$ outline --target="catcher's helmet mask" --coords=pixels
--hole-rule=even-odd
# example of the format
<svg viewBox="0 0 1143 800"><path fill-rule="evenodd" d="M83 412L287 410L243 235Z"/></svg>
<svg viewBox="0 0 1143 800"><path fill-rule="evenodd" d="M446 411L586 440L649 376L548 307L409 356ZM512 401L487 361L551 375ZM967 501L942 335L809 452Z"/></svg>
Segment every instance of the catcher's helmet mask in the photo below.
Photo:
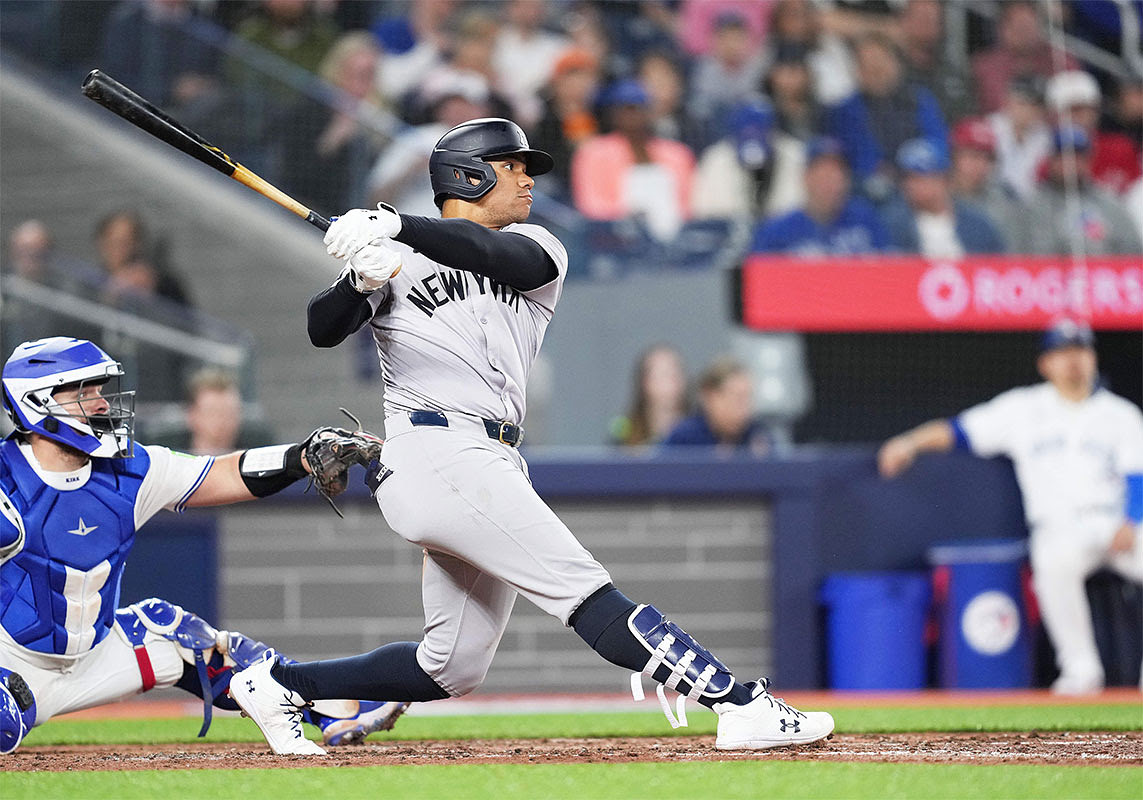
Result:
<svg viewBox="0 0 1143 800"><path fill-rule="evenodd" d="M3 406L19 435L37 434L92 457L129 457L133 455L135 392L121 390L122 365L90 342L63 336L22 343L12 354L3 370ZM55 396L63 390L82 391L95 384L104 387L99 396L108 405L102 413L89 413L85 407L91 399L80 403L78 413L67 411Z"/></svg>
<svg viewBox="0 0 1143 800"><path fill-rule="evenodd" d="M496 183L497 177L489 161L511 157L520 158L524 163L527 174L533 178L548 172L554 167L554 161L548 153L531 148L522 129L512 121L500 118L481 118L463 123L446 132L436 144L430 158L429 171L436 205L441 209L445 199L452 197L474 202L489 192Z"/></svg>
<svg viewBox="0 0 1143 800"><path fill-rule="evenodd" d="M52 417L57 418L65 417L79 420L91 427L94 433L98 437L105 433L112 433L119 424L126 422L132 412L127 401L133 404L134 391L124 392L120 390L120 376L107 376L109 377L86 380L60 386L52 391L52 398L56 400L59 393L74 390L77 394L77 399L66 403L75 403L81 411L75 415L62 410L53 412ZM107 409L102 413L86 413L85 406L91 404L96 398L83 398L84 390L93 386L108 387L111 391L103 390L97 397L107 402ZM65 403L60 403L61 409Z"/></svg>

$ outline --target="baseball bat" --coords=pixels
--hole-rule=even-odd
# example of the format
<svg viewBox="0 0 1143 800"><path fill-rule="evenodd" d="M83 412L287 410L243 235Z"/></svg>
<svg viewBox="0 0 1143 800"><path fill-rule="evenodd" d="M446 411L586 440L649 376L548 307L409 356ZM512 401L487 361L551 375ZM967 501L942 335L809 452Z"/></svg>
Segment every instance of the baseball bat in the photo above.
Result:
<svg viewBox="0 0 1143 800"><path fill-rule="evenodd" d="M270 199L323 231L329 229L330 221L302 204L259 176L131 90L96 68L88 74L81 85L83 94L146 132Z"/></svg>

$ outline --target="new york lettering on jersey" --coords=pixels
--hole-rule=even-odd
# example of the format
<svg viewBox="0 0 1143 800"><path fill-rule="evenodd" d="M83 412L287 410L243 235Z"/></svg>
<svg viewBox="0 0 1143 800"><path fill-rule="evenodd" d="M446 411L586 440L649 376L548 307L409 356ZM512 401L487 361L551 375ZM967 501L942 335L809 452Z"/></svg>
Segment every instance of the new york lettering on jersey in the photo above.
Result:
<svg viewBox="0 0 1143 800"><path fill-rule="evenodd" d="M560 294L567 269L567 253L555 237L539 225L517 224L506 226L505 232L528 237L539 243L557 266L558 276L547 285L525 292L475 273L443 266L400 242L393 245L402 252L402 269L383 290L375 293L370 301L375 312L371 324L385 381L386 413L424 409L451 411L516 423L522 422L526 412L525 392L528 376Z"/></svg>
<svg viewBox="0 0 1143 800"><path fill-rule="evenodd" d="M513 287L476 274L459 270L444 270L427 276L412 284L404 298L414 305L431 318L436 309L450 302L463 301L476 291L483 295L487 295L500 301L516 312L520 311L521 293Z"/></svg>

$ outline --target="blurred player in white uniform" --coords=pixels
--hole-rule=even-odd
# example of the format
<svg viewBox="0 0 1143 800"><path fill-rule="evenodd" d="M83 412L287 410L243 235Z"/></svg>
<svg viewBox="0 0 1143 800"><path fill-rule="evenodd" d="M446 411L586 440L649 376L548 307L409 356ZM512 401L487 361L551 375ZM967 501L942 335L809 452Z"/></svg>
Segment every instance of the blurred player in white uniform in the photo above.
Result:
<svg viewBox="0 0 1143 800"><path fill-rule="evenodd" d="M0 443L0 753L13 752L29 729L63 713L114 702L153 688L177 686L204 698L203 736L209 726L211 705L236 710L226 691L234 671L274 653L269 647L237 632L218 631L201 618L157 597L119 608L121 578L138 529L159 511L235 503L274 493L311 472L298 444L253 449L220 456L191 456L160 447L133 443L134 391L118 391L123 367L90 341L56 337L20 344L5 364L2 376L4 404L16 431ZM326 744L346 744L363 739L370 731L390 728L407 704L334 701L307 711L306 720L322 728ZM298 752L322 751L303 736L299 724L292 747Z"/></svg>
<svg viewBox="0 0 1143 800"><path fill-rule="evenodd" d="M535 177L553 168L550 155L530 148L522 129L507 119L479 119L457 126L440 138L430 158L430 177L442 219L400 214L388 207L350 211L332 224L325 239L330 253L348 261L337 283L310 301L309 334L315 345L332 347L366 324L372 329L383 372L386 440L373 491L389 525L400 535L425 551L422 590L426 624L421 642L396 642L352 658L292 665L263 662L238 674L231 693L275 748L307 701L338 696L426 702L466 694L482 683L519 594L576 631L600 656L711 708L719 715L717 748L758 749L817 741L833 731L833 718L825 712L800 712L769 694L767 680L740 683L715 656L653 606L630 601L613 585L609 574L533 490L520 451L527 379L561 294L569 263L563 245L545 228L528 223Z"/></svg>
<svg viewBox="0 0 1143 800"><path fill-rule="evenodd" d="M909 467L919 452L965 448L982 457L1007 455L1013 462L1031 535L1030 554L1034 586L1045 626L1054 647L1060 675L1051 688L1059 694L1078 694L1098 691L1104 686L1104 672L1098 655L1085 587L1086 577L1105 566L1136 582L1143 582L1143 416L1138 407L1098 385L1094 334L1086 325L1065 319L1046 331L1037 366L1046 383L1012 389L949 420L934 420L887 441L878 453L879 469L884 477L893 477Z"/></svg>

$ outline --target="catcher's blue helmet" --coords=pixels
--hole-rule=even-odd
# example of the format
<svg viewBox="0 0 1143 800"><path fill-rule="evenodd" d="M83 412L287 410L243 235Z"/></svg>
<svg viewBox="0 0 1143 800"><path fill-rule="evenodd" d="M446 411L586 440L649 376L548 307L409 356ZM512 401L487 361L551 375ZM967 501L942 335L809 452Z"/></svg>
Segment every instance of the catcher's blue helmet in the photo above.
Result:
<svg viewBox="0 0 1143 800"><path fill-rule="evenodd" d="M94 457L127 457L133 454L134 391L120 391L119 381L124 372L122 365L90 341L66 337L53 337L23 343L17 346L3 368L2 378L4 407L17 431L24 434L35 433ZM114 382L100 394L108 405L107 411L69 413L52 397L56 391L65 386L103 385Z"/></svg>
<svg viewBox="0 0 1143 800"><path fill-rule="evenodd" d="M446 132L436 144L430 158L430 178L437 206L442 208L445 198L452 197L473 201L485 195L496 184L496 176L487 161L508 156L517 156L524 160L527 174L533 177L548 173L554 165L552 157L546 152L530 148L526 135L520 127L510 120L499 118L480 118L463 123ZM474 185L468 178L474 178L479 181Z"/></svg>

